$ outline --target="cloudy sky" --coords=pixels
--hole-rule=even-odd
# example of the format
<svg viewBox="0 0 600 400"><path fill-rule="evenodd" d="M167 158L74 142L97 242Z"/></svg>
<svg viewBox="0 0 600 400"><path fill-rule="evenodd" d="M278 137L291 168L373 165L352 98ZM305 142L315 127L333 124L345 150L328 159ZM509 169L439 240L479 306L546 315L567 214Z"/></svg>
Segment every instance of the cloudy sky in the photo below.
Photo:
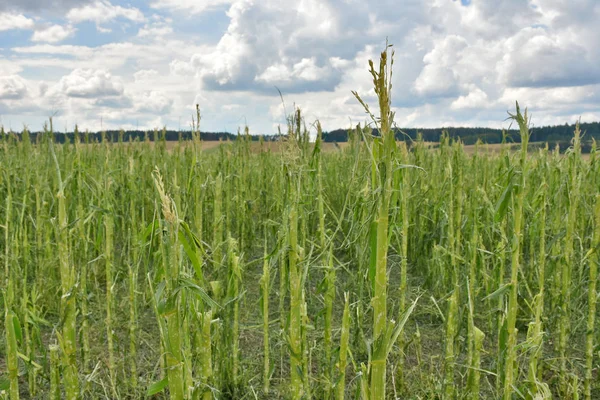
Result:
<svg viewBox="0 0 600 400"><path fill-rule="evenodd" d="M82 129L119 128L189 127L195 103L201 104L203 130L233 132L247 123L253 133L273 133L285 120L279 89L289 113L295 103L303 109L309 122L318 118L326 130L349 126L365 120L364 113L350 92L356 90L375 107L367 59L377 59L387 36L395 49L393 102L399 127L479 126L507 127L506 112L514 107L515 99L532 111L535 126L600 119L600 0L589 0L293 0L0 0L0 124L18 130L25 124L38 131L47 117L55 113L56 129L70 129L77 123Z"/></svg>

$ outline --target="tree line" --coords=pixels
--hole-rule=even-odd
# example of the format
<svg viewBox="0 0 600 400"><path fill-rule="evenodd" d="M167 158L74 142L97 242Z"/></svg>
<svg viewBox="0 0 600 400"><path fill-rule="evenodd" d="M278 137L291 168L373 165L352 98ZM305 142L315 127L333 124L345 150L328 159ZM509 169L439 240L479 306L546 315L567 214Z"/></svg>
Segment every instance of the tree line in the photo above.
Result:
<svg viewBox="0 0 600 400"><path fill-rule="evenodd" d="M512 129L508 130L478 127L443 127L441 128L395 128L395 135L397 140L416 140L420 133L423 140L427 142L439 142L441 137L445 134L454 139L460 138L465 145L474 144L479 140L485 143L501 143L504 141L520 143L520 138L517 130ZM531 128L531 142L548 142L555 143L572 140L575 124L565 124L556 126L534 127ZM593 122L591 123L581 123L580 128L584 136L584 140L600 139L600 122ZM349 130L345 129L338 129L323 133L323 140L326 142L348 142ZM377 130L373 129L373 134L378 135Z"/></svg>
<svg viewBox="0 0 600 400"><path fill-rule="evenodd" d="M420 137L427 142L439 142L443 134L453 139L460 139L466 145L474 144L478 141L491 144L506 142L520 143L520 138L517 131L513 129L508 130L479 127L444 127L440 128L394 128L397 141L411 141L416 140ZM189 130L185 131L163 129L150 131L138 130L108 130L100 132L69 132L65 133L53 132L55 142L62 143L72 143L76 140L83 142L100 142L106 140L113 142L145 141L167 141L192 140L193 132ZM567 149L575 131L575 124L568 124L563 125L536 127L531 128L531 142L547 142L553 146ZM269 135L249 134L248 130L234 134L229 132L200 132L200 139L206 141L220 141L234 140L241 135L252 141L259 141L261 137L266 141L277 141L286 135L279 134ZM580 128L583 134L582 142L584 152L591 144L592 138L596 140L600 139L600 122L580 123ZM355 129L337 129L322 133L323 142L347 142L352 132L360 132ZM24 131L17 134L17 138L27 135L28 139L36 143L48 130L37 132ZM378 136L377 129L362 128L362 132ZM0 125L0 138L15 132L8 132Z"/></svg>

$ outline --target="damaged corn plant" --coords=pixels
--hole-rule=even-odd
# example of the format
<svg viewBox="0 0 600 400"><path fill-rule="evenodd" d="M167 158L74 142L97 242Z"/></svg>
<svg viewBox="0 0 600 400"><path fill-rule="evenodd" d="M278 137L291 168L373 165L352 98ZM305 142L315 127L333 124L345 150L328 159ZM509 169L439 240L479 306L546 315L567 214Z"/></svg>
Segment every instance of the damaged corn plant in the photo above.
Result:
<svg viewBox="0 0 600 400"><path fill-rule="evenodd" d="M193 117L193 142L166 143L163 131L148 132L145 140L123 143L123 135L106 135L98 142L82 131L62 139L49 121L40 135L0 131L0 299L2 306L0 349L0 397L8 399L337 399L600 399L597 308L600 240L600 163L594 142L589 157L580 154L585 132L575 129L571 148L564 154L545 145L530 146L530 114L518 105L508 115L516 128L498 153L490 152L482 142L469 149L445 133L437 145L407 138L395 127L392 96L393 51L387 45L378 61L368 64L375 95L355 92L356 106L365 111L365 123L350 128L348 145L324 143L320 122L306 121L300 109L293 110L278 142L252 142L247 128L234 140L209 148L200 141L200 108Z"/></svg>

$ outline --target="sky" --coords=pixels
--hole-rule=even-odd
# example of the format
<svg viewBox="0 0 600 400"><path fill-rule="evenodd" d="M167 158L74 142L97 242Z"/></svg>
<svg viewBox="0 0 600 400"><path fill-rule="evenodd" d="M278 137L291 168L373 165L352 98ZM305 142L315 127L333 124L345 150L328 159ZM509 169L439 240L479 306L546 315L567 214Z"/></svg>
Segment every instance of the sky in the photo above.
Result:
<svg viewBox="0 0 600 400"><path fill-rule="evenodd" d="M600 0L148 0L0 0L0 122L5 128L39 130L50 115L54 117L55 130L72 131L76 123L82 130L154 128L189 129L196 104L202 109L201 130L235 132L247 124L252 134L272 134L285 125L285 114L299 106L309 124L318 119L325 130L345 128L367 120L365 112L350 91L355 90L376 110L377 102L368 70L368 59L377 60L388 39L394 50L392 106L396 113L395 122L399 127L424 128L456 126L508 127L507 111L514 110L515 100L531 112L533 126L600 121Z"/></svg>

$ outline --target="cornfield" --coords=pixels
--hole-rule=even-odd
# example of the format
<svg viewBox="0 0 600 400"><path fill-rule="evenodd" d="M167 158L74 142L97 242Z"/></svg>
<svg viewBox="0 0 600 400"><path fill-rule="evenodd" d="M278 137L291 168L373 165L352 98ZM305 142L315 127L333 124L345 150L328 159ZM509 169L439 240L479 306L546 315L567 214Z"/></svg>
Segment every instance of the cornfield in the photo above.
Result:
<svg viewBox="0 0 600 400"><path fill-rule="evenodd" d="M322 152L320 124L307 125L299 109L288 118L287 135L277 152L250 141L248 131L210 151L201 151L199 111L194 120L194 140L169 150L159 131L143 142L91 142L85 133L76 133L75 143L55 144L52 120L33 144L26 129L19 135L0 132L0 241L2 318L0 346L0 396L9 399L156 398L189 399L470 399L584 399L600 398L598 369L597 288L600 236L600 164L594 143L589 160L581 156L582 133L577 128L567 155L549 148L528 152L529 116L517 106L511 117L519 128L521 149L514 152L507 143L500 154L489 154L482 144L469 156L461 143L444 136L438 148L429 148L422 140L396 142L391 105L391 51L383 51L379 65L369 64L378 101L376 112L355 93L370 123L351 128L349 145L334 152Z"/></svg>

